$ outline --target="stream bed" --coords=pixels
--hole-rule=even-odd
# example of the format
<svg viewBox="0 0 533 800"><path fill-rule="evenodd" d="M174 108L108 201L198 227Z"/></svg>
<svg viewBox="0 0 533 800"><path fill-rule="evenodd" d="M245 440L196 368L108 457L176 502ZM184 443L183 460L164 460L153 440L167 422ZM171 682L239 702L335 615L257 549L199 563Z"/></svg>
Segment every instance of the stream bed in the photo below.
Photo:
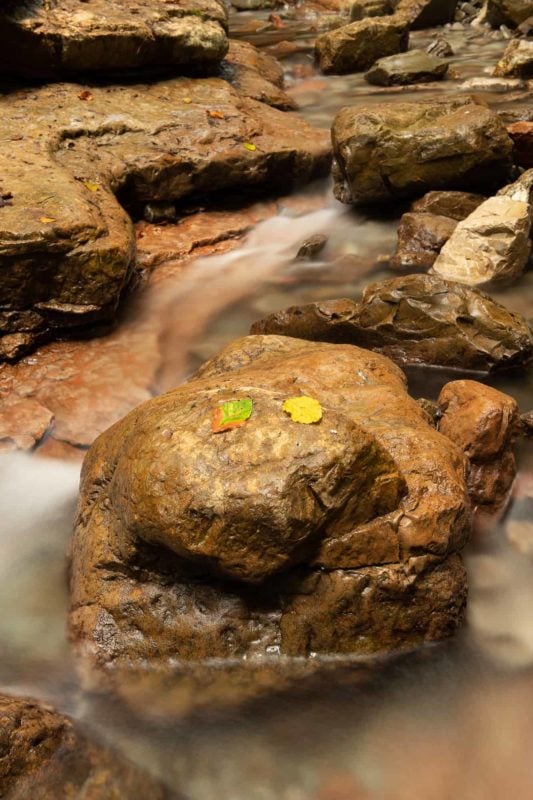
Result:
<svg viewBox="0 0 533 800"><path fill-rule="evenodd" d="M65 551L71 530L79 476L79 462L28 454L6 454L0 463L1 548L0 573L0 682L5 692L42 698L78 720L93 738L107 743L189 800L505 800L529 800L533 795L529 757L533 738L533 452L525 443L518 451L519 472L507 507L495 518L480 518L466 556L470 587L467 624L455 640L412 652L373 658L327 659L326 668L288 690L283 679L240 704L218 696L214 679L213 701L180 716L165 714L165 698L179 694L179 684L135 700L132 713L80 686L72 664L65 627L68 604ZM257 224L234 250L198 258L185 274L168 283L148 314L167 316L156 392L173 387L230 340L246 334L254 320L290 305L337 297L358 298L367 283L393 276L386 259L394 249L400 209L379 218L351 210L334 200L329 182L320 182L293 196L275 215ZM500 93L483 89L482 82L506 46L501 34L455 26L443 32L455 51L451 79L416 90L378 90L367 85L361 75L323 77L314 69L310 23L288 21L283 31L267 29L268 12L234 14L231 22L233 34L273 52L281 39L298 43L299 50L284 60L288 90L311 125L327 127L340 107L373 101L410 100L471 90L511 119L527 110L532 95L522 91ZM516 376L474 377L514 396L524 412L533 408L533 369ZM433 368L407 370L412 395L435 399L443 384L459 374ZM513 286L492 296L529 318L533 316L533 272L528 272ZM314 261L294 259L301 242L317 232L328 236L326 248ZM426 47L433 34L425 30L412 35L413 46ZM257 30L257 21L264 20L267 30Z"/></svg>

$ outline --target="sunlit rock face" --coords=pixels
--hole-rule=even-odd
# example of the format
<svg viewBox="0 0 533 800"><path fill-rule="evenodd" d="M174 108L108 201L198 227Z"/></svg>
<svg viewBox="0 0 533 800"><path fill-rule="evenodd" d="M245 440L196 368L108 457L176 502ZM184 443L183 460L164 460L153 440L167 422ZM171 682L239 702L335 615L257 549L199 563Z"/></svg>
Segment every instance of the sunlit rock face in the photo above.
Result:
<svg viewBox="0 0 533 800"><path fill-rule="evenodd" d="M343 108L333 121L332 134L334 157L335 194L341 202L363 205L394 203L399 200L419 197L429 190L446 189L480 191L496 189L506 182L512 166L512 143L497 113L468 99L377 104Z"/></svg>
<svg viewBox="0 0 533 800"><path fill-rule="evenodd" d="M386 358L357 347L311 343L279 336L252 336L234 342L203 367L187 384L143 405L99 437L84 462L78 520L72 544L70 629L78 654L98 665L163 664L219 657L364 653L410 645L451 635L461 621L466 593L465 575L459 555L470 526L463 453L437 431L419 405L407 395L404 374ZM213 412L224 402L244 397L252 399L254 412L240 427L215 434L212 429ZM282 410L285 399L304 394L322 406L322 419L313 423L298 423Z"/></svg>
<svg viewBox="0 0 533 800"><path fill-rule="evenodd" d="M113 320L119 302L135 266L135 241L132 223L124 208L239 189L286 190L329 171L330 147L326 131L314 130L302 120L247 96L262 91L253 76L271 87L271 103L283 102L274 60L257 56L257 65L253 68L253 48L240 48L228 70L228 77L244 84L240 94L225 80L179 78L152 83L86 87L74 84L53 84L34 90L9 93L0 99L3 135L9 144L0 154L2 227L0 237L0 361L15 359L45 339L91 331Z"/></svg>
<svg viewBox="0 0 533 800"><path fill-rule="evenodd" d="M408 50L408 27L405 21L393 16L386 17L371 17L342 26L319 36L316 41L316 50L320 68L325 73L341 74L360 71L368 69L377 59Z"/></svg>
<svg viewBox="0 0 533 800"><path fill-rule="evenodd" d="M13 3L8 1L0 13L0 72L31 78L57 79L76 74L99 73L108 78L110 73L122 73L133 70L170 69L179 74L184 71L211 72L222 60L227 50L227 10L222 0L178 0L131 2L127 0L91 0L91 4L82 4L76 0L55 0L51 2Z"/></svg>
<svg viewBox="0 0 533 800"><path fill-rule="evenodd" d="M89 797L93 800L108 800L113 797L131 798L141 797L145 800L178 800L178 796L166 788L105 746L93 743L76 729L72 721L49 706L30 699L0 695L0 718L2 726L2 744L0 768L0 795L15 800L34 798L49 800Z"/></svg>

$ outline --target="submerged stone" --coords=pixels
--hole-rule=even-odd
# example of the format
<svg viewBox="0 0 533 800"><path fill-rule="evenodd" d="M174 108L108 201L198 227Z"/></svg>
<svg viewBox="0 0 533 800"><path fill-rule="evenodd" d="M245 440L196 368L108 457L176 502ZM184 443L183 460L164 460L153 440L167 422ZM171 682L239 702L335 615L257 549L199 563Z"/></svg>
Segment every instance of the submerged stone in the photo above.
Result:
<svg viewBox="0 0 533 800"><path fill-rule="evenodd" d="M305 342L284 337L256 336L236 341L200 369L187 384L136 409L96 441L84 462L79 516L72 548L72 607L69 625L79 653L93 662L117 666L150 661L155 666L178 660L334 653L371 652L450 635L460 622L465 600L465 574L458 554L470 529L462 453L429 423L427 415L407 393L404 375L386 358L358 348ZM215 435L210 430L211 410L221 399L245 395L253 399L253 413L242 427ZM311 398L321 406L322 417L311 424L297 424L283 410L284 401L299 394Z"/></svg>
<svg viewBox="0 0 533 800"><path fill-rule="evenodd" d="M380 282L367 287L360 303L345 299L327 301L292 307L272 315L252 325L252 333L283 335L317 341L348 343L372 349L401 364L421 364L487 371L521 366L533 359L533 336L528 323L520 315L513 313L481 292L455 282L444 280L437 276L412 275Z"/></svg>
<svg viewBox="0 0 533 800"><path fill-rule="evenodd" d="M373 105L343 108L335 118L332 129L334 156L335 196L343 202L358 205L391 203L402 199L416 197L434 189L461 189L469 191L483 191L500 187L509 176L512 165L512 143L497 113L467 98L463 100L425 101L414 103L381 103Z"/></svg>

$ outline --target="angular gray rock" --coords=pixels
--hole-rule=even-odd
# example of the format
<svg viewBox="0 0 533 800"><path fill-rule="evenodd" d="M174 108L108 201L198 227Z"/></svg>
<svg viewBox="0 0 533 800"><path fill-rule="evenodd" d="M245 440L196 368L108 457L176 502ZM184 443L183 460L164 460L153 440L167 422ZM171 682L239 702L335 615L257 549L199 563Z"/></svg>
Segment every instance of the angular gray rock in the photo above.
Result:
<svg viewBox="0 0 533 800"><path fill-rule="evenodd" d="M343 108L335 118L332 129L334 160L335 196L343 202L358 205L388 203L419 196L430 190L441 189L464 189L470 191L489 191L499 188L509 177L512 166L512 142L498 114L485 106L467 98L458 100L424 101L413 103L387 103Z"/></svg>
<svg viewBox="0 0 533 800"><path fill-rule="evenodd" d="M409 33L407 23L395 16L369 18L349 24L323 34L317 38L315 46L320 68L325 73L341 74L366 70L379 58L407 50Z"/></svg>
<svg viewBox="0 0 533 800"><path fill-rule="evenodd" d="M93 0L89 3L81 3L77 0L55 0L51 3L35 2L4 6L0 13L0 73L14 74L18 77L54 79L68 77L80 73L100 73L104 75L125 71L167 68L179 73L184 71L211 72L222 60L227 50L227 12L223 0L167 0L163 3L157 0Z"/></svg>
<svg viewBox="0 0 533 800"><path fill-rule="evenodd" d="M415 49L408 52L379 59L365 75L365 79L371 84L386 86L405 85L442 80L446 74L449 66L447 62L424 51Z"/></svg>

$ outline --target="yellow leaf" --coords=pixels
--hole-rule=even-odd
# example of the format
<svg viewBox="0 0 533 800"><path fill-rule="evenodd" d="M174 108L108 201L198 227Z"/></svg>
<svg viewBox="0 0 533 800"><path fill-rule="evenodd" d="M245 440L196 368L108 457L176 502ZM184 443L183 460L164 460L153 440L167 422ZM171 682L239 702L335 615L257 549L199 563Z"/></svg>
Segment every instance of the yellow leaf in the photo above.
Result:
<svg viewBox="0 0 533 800"><path fill-rule="evenodd" d="M100 184L89 181L84 181L84 184L87 189L92 192L98 192L100 188Z"/></svg>
<svg viewBox="0 0 533 800"><path fill-rule="evenodd" d="M255 145L251 143L244 143L244 148L252 152L257 150L255 149L257 149Z"/></svg>
<svg viewBox="0 0 533 800"><path fill-rule="evenodd" d="M192 103L192 98L188 97L184 97L183 99L182 97L182 102L186 104L188 104Z"/></svg>
<svg viewBox="0 0 533 800"><path fill-rule="evenodd" d="M48 217L46 216L42 216L44 217L40 217L39 220L42 223L50 223L55 221L55 218Z"/></svg>
<svg viewBox="0 0 533 800"><path fill-rule="evenodd" d="M301 396L286 399L283 404L283 410L290 415L293 421L304 424L310 424L318 422L322 419L322 408L319 402L315 398L303 395Z"/></svg>

